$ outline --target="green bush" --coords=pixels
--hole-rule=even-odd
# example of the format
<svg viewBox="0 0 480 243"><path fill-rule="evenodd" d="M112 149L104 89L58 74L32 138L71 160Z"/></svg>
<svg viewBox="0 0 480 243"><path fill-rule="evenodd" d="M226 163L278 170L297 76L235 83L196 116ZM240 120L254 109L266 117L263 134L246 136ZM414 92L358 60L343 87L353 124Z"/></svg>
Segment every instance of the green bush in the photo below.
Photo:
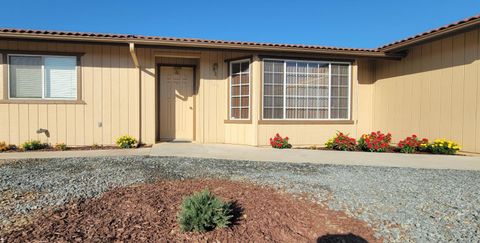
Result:
<svg viewBox="0 0 480 243"><path fill-rule="evenodd" d="M206 189L191 196L184 199L181 205L181 209L178 215L178 222L182 231L195 231L202 232L218 228L227 227L231 222L232 217L233 217L230 203L225 203Z"/></svg>
<svg viewBox="0 0 480 243"><path fill-rule="evenodd" d="M49 147L49 145L45 143L42 143L38 140L30 140L25 142L20 145L20 148L27 151L28 150L36 150L43 149Z"/></svg>
<svg viewBox="0 0 480 243"><path fill-rule="evenodd" d="M132 148L137 147L137 141L134 137L127 135L125 135L120 137L116 140L116 144L121 148Z"/></svg>
<svg viewBox="0 0 480 243"><path fill-rule="evenodd" d="M67 145L64 143L57 143L54 148L57 150L61 150L63 151L68 149Z"/></svg>

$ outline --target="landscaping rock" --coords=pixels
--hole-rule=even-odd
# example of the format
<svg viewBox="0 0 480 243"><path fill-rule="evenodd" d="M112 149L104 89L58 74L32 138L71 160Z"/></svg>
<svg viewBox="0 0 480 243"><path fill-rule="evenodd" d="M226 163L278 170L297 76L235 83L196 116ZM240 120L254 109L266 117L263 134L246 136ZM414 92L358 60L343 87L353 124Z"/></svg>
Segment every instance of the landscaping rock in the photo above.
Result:
<svg viewBox="0 0 480 243"><path fill-rule="evenodd" d="M283 189L296 194L309 193L317 202L328 205L332 209L344 211L348 214L365 221L374 227L379 235L389 242L419 241L438 242L480 242L480 171L434 170L401 168L325 165L300 163L278 163L166 157L137 157L83 158L45 159L33 159L12 161L0 166L0 213L1 231L7 230L20 220L25 220L39 208L65 204L75 198L88 198L95 197L112 188L143 182L151 182L161 179L213 178L230 179L240 181L244 180Z"/></svg>

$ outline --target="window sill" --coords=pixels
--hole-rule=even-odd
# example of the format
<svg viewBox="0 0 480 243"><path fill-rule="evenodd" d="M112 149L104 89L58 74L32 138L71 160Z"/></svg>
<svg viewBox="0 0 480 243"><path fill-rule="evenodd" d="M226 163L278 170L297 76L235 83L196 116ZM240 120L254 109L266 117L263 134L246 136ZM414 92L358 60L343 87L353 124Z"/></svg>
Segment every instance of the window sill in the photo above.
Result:
<svg viewBox="0 0 480 243"><path fill-rule="evenodd" d="M224 120L224 123L227 124L252 124L252 120L251 119L249 120Z"/></svg>
<svg viewBox="0 0 480 243"><path fill-rule="evenodd" d="M14 99L10 99L8 100L0 100L0 104L87 104L82 100L24 100L20 99L18 100Z"/></svg>
<svg viewBox="0 0 480 243"><path fill-rule="evenodd" d="M355 120L259 120L257 124L264 125L310 125L308 124L317 125L315 124L322 125L338 124L343 125L341 124L350 125L355 124Z"/></svg>

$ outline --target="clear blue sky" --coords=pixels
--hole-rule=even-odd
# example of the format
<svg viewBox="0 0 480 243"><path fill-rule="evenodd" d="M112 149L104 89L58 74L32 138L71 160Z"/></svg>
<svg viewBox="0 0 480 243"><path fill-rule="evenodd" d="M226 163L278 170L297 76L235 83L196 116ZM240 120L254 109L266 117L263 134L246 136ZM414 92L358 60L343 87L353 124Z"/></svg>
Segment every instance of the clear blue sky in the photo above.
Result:
<svg viewBox="0 0 480 243"><path fill-rule="evenodd" d="M2 12L0 16L0 27L79 31L135 34L229 40L237 40L263 42L310 44L330 46L372 48L480 13L480 0L330 0L304 1L300 0L280 1L245 0L237 1L233 0L161 1L122 1L84 0L76 1L66 0L60 1L42 0L5 0L2 4Z"/></svg>

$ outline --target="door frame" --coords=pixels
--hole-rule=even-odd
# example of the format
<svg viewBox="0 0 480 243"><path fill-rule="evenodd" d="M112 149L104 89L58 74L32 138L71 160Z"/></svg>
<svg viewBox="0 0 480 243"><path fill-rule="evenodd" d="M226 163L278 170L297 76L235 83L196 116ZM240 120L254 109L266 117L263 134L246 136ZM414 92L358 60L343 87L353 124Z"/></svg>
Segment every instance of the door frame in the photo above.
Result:
<svg viewBox="0 0 480 243"><path fill-rule="evenodd" d="M196 90L197 86L196 73L197 65L181 64L167 64L157 63L156 66L157 75L156 76L157 89L155 93L155 114L155 118L156 122L155 127L156 127L155 131L156 135L155 138L156 142L162 142L160 139L160 118L161 110L160 112L161 107L160 103L161 101L160 92L161 86L160 82L161 78L161 67L178 67L193 68L193 74L192 80L193 90L192 94L193 102L193 120L192 122L193 130L192 142L196 141L196 98L197 92Z"/></svg>

